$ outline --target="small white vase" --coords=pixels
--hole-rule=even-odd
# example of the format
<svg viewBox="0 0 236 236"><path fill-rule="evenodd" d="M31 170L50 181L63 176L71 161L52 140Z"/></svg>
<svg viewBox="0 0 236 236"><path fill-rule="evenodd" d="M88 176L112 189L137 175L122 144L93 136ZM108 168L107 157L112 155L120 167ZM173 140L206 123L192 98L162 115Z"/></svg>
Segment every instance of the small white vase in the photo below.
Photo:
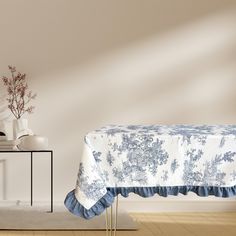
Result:
<svg viewBox="0 0 236 236"><path fill-rule="evenodd" d="M17 139L23 136L28 135L33 135L33 134L32 130L28 128L28 120L23 118L19 118L21 119L17 119L13 120L13 138L16 139Z"/></svg>

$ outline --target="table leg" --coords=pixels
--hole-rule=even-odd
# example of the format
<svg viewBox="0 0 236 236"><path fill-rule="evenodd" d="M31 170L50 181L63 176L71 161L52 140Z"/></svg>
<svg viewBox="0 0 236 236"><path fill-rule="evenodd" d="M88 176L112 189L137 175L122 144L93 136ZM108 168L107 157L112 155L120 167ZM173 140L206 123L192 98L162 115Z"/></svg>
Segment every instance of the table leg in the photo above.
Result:
<svg viewBox="0 0 236 236"><path fill-rule="evenodd" d="M109 229L108 216L108 209L106 208L105 218L106 228L106 236L110 236L108 235Z"/></svg>
<svg viewBox="0 0 236 236"><path fill-rule="evenodd" d="M117 227L118 221L118 196L117 194L116 200L115 215L115 223L114 232L114 236L116 236Z"/></svg>
<svg viewBox="0 0 236 236"><path fill-rule="evenodd" d="M110 207L110 216L108 213L108 209L106 208L105 220L106 226L106 236L116 236L117 234L118 217L118 196L117 194L115 207L114 222L114 228L113 225L113 203Z"/></svg>
<svg viewBox="0 0 236 236"><path fill-rule="evenodd" d="M53 211L53 151L51 151L51 214Z"/></svg>
<svg viewBox="0 0 236 236"><path fill-rule="evenodd" d="M33 152L31 152L31 207L33 204Z"/></svg>
<svg viewBox="0 0 236 236"><path fill-rule="evenodd" d="M113 224L113 205L111 205L110 208L110 236L112 236Z"/></svg>

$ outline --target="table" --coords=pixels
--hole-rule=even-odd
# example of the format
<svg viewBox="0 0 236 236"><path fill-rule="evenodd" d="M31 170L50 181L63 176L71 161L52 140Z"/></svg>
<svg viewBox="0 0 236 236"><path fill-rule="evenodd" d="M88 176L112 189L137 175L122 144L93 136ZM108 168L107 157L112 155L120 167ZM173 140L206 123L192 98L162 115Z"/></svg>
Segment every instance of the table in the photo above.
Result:
<svg viewBox="0 0 236 236"><path fill-rule="evenodd" d="M156 194L165 197L169 195L177 195L180 193L186 195L189 191L194 192L199 196L204 196L213 195L219 197L230 197L236 195L236 125L127 125L109 125L87 133L84 139L84 143L83 154L80 161L76 185L74 190L68 193L65 200L65 205L69 211L78 216L88 219L100 214L112 205L116 196L120 195L127 197L131 192L139 195L143 197L150 197Z"/></svg>
<svg viewBox="0 0 236 236"><path fill-rule="evenodd" d="M16 154L21 153L30 153L31 174L30 187L31 190L30 195L30 203L32 207L33 205L33 154L36 153L50 153L50 211L48 212L52 213L53 211L53 150L31 150L27 151L15 150L7 150L9 151L0 150L0 153L12 153Z"/></svg>

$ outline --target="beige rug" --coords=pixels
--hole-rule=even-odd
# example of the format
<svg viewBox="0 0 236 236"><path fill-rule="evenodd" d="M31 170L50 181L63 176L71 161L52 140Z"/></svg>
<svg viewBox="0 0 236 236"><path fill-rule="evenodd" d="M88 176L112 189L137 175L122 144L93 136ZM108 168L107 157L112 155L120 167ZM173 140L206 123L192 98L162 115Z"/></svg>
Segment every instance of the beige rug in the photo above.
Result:
<svg viewBox="0 0 236 236"><path fill-rule="evenodd" d="M45 208L36 208L18 206L12 207L0 207L0 230L105 230L105 215L98 216L90 220L86 220L75 216L70 213L64 208L61 207L56 209L54 213L47 213ZM137 230L137 225L127 213L121 212L118 218L118 230Z"/></svg>

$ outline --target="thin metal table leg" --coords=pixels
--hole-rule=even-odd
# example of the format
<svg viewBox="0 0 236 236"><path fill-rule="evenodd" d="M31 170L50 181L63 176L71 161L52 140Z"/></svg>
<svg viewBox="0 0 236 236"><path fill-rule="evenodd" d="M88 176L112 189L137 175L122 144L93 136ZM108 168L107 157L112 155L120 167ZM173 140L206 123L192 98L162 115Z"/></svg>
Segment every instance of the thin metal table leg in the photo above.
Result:
<svg viewBox="0 0 236 236"><path fill-rule="evenodd" d="M105 221L106 225L106 236L109 236L108 233L109 232L108 229L109 228L108 223L108 211L106 207Z"/></svg>
<svg viewBox="0 0 236 236"><path fill-rule="evenodd" d="M53 151L51 151L51 213L53 213Z"/></svg>
<svg viewBox="0 0 236 236"><path fill-rule="evenodd" d="M116 236L117 227L118 221L118 196L117 194L116 200L115 215L115 221L114 232L114 236Z"/></svg>
<svg viewBox="0 0 236 236"><path fill-rule="evenodd" d="M33 152L31 152L31 207L33 204Z"/></svg>
<svg viewBox="0 0 236 236"><path fill-rule="evenodd" d="M106 228L106 236L116 236L117 234L118 217L118 203L119 199L118 198L118 194L116 198L115 211L115 217L114 228L113 225L113 205L110 206L110 216L108 213L108 209L106 208L105 218Z"/></svg>
<svg viewBox="0 0 236 236"><path fill-rule="evenodd" d="M113 205L111 205L110 208L110 236L112 236L113 226Z"/></svg>

